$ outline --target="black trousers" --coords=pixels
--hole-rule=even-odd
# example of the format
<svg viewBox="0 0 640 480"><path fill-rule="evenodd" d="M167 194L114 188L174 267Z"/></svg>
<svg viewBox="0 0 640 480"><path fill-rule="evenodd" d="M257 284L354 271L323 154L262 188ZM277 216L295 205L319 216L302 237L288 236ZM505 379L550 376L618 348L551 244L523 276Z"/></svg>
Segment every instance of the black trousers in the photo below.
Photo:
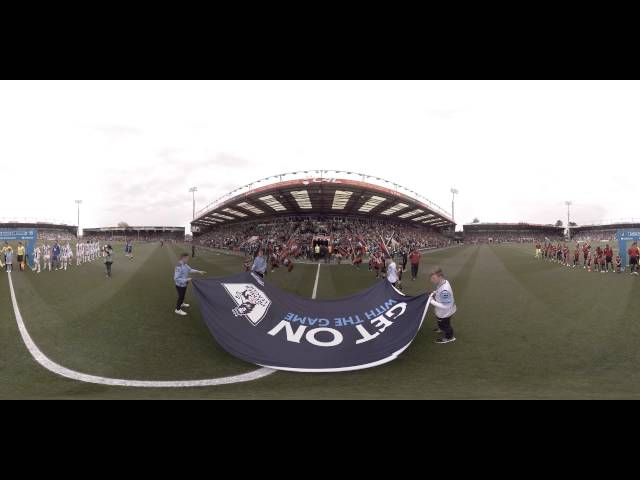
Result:
<svg viewBox="0 0 640 480"><path fill-rule="evenodd" d="M418 273L418 269L419 265L416 265L412 264L411 267L411 274L413 279L416 279Z"/></svg>
<svg viewBox="0 0 640 480"><path fill-rule="evenodd" d="M180 310L181 309L184 302L187 290L187 286L183 287L177 286L176 287L178 294L178 299L176 305L176 310Z"/></svg>
<svg viewBox="0 0 640 480"><path fill-rule="evenodd" d="M438 328L444 332L444 334L445 338L449 339L453 338L454 334L453 327L452 329L451 323L451 319L454 317L452 316L447 318L441 319L437 319L438 327Z"/></svg>
<svg viewBox="0 0 640 480"><path fill-rule="evenodd" d="M111 271L112 263L110 262L106 262L105 264L106 272L107 276L111 277Z"/></svg>

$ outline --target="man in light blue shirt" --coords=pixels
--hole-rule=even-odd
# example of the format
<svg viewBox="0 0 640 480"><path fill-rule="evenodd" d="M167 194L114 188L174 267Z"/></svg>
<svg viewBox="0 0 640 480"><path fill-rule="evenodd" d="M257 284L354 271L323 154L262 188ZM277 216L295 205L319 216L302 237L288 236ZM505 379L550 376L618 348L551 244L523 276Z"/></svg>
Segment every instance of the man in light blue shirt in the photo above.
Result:
<svg viewBox="0 0 640 480"><path fill-rule="evenodd" d="M207 272L193 269L188 264L189 256L187 253L183 253L180 258L180 260L175 269L174 276L174 280L178 294L178 300L176 306L175 313L182 316L188 315L182 308L187 308L191 305L184 303L188 284L192 280L188 275L193 272L203 275Z"/></svg>
<svg viewBox="0 0 640 480"><path fill-rule="evenodd" d="M12 265L13 251L11 246L5 247L5 251L4 255L5 259L5 270L9 273L13 272L12 271Z"/></svg>
<svg viewBox="0 0 640 480"><path fill-rule="evenodd" d="M252 272L256 273L259 276L263 278L265 274L267 268L267 264L263 254L262 250L258 250L257 255L254 260L252 267Z"/></svg>

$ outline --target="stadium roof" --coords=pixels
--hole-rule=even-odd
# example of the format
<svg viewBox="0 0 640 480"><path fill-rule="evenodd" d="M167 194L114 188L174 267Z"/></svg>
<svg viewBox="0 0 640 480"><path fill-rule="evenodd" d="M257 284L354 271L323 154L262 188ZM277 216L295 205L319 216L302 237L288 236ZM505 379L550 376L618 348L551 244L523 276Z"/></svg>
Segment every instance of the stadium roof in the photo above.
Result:
<svg viewBox="0 0 640 480"><path fill-rule="evenodd" d="M528 229L535 230L545 229L562 230L566 228L562 226L556 226L552 224L538 224L522 222L518 222L516 223L472 223L463 225L463 230L466 231L500 230L526 230Z"/></svg>
<svg viewBox="0 0 640 480"><path fill-rule="evenodd" d="M24 219L13 221L0 219L0 228L28 228L52 230L56 230L77 231L77 226L57 222L39 221L28 221Z"/></svg>
<svg viewBox="0 0 640 480"><path fill-rule="evenodd" d="M296 172L274 176L249 184L226 195L199 211L192 222L192 226L209 227L285 215L299 215L316 214L371 217L442 228L455 226L454 222L449 214L437 205L416 193L398 185L380 178L347 172L322 170L317 172L319 177L309 177L307 172ZM293 179L284 179L291 175ZM302 178L294 178L303 174Z"/></svg>
<svg viewBox="0 0 640 480"><path fill-rule="evenodd" d="M570 227L572 232L576 232L594 230L612 230L634 228L640 228L640 219L628 219L630 220L625 220L613 222L598 223L586 225L574 226Z"/></svg>
<svg viewBox="0 0 640 480"><path fill-rule="evenodd" d="M179 232L184 233L185 227L156 226L132 226L120 227L116 226L114 227L84 228L82 233L90 233L111 232L134 231L152 231L175 232Z"/></svg>

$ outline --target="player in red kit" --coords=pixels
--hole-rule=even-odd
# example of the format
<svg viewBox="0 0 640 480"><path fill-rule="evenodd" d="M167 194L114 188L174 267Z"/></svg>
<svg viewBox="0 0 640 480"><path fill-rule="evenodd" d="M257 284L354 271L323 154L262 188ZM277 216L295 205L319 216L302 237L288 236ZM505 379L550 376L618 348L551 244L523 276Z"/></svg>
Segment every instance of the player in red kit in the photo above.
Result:
<svg viewBox="0 0 640 480"><path fill-rule="evenodd" d="M639 275L638 270L638 264L640 260L640 250L638 246L637 242L634 242L628 250L630 273L632 275Z"/></svg>
<svg viewBox="0 0 640 480"><path fill-rule="evenodd" d="M601 252L599 259L599 264L600 272L603 273L607 273L605 270L606 261L605 260L605 256L604 252Z"/></svg>
<svg viewBox="0 0 640 480"><path fill-rule="evenodd" d="M587 266L587 262L589 254L590 248L590 246L586 243L585 243L582 248L583 254L583 268L586 268Z"/></svg>
<svg viewBox="0 0 640 480"><path fill-rule="evenodd" d="M605 261L606 267L606 272L608 273L609 271L610 265L613 272L613 251L609 244L607 244L604 250Z"/></svg>

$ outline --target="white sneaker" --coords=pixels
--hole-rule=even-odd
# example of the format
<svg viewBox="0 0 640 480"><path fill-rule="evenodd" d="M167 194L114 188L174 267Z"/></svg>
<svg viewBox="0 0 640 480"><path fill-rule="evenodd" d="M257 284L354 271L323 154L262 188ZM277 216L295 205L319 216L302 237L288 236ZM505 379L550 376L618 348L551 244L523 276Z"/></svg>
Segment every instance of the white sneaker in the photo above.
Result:
<svg viewBox="0 0 640 480"><path fill-rule="evenodd" d="M184 303L180 306L183 308L186 308L190 307L190 304Z"/></svg>
<svg viewBox="0 0 640 480"><path fill-rule="evenodd" d="M444 337L435 341L436 344L445 344L453 342L457 341L455 337L448 339Z"/></svg>
<svg viewBox="0 0 640 480"><path fill-rule="evenodd" d="M182 316L186 316L187 314L187 313L180 309L181 310L175 310L174 313Z"/></svg>

